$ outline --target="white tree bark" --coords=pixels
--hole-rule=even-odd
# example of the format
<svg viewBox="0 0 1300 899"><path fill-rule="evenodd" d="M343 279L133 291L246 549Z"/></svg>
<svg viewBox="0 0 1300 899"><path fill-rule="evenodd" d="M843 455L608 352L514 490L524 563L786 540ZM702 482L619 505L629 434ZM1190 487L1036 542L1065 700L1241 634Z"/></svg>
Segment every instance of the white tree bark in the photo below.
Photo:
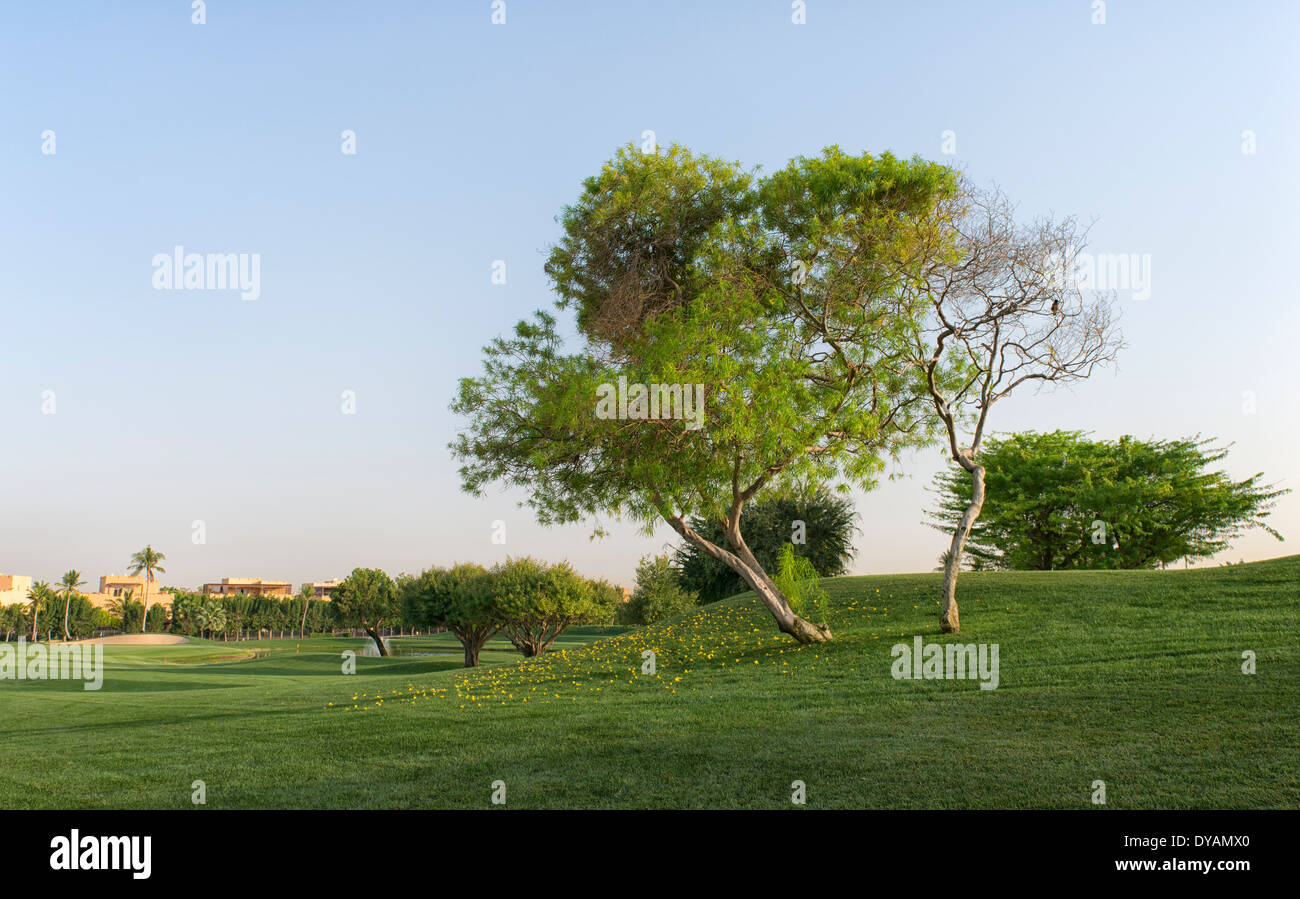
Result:
<svg viewBox="0 0 1300 899"><path fill-rule="evenodd" d="M956 583L967 538L982 509L985 495L985 468L968 460L963 462L963 467L968 467L972 480L972 498L954 532L945 566L940 622L941 631L951 633L960 633L959 611L956 596Z"/></svg>
<svg viewBox="0 0 1300 899"><path fill-rule="evenodd" d="M784 596L758 563L739 532L738 515L733 517L727 528L728 541L737 552L731 552L712 543L695 531L680 517L668 519L671 526L690 542L737 573L756 594L776 620L781 631L788 634L801 643L819 643L832 641L833 637L829 627L806 620L795 614Z"/></svg>

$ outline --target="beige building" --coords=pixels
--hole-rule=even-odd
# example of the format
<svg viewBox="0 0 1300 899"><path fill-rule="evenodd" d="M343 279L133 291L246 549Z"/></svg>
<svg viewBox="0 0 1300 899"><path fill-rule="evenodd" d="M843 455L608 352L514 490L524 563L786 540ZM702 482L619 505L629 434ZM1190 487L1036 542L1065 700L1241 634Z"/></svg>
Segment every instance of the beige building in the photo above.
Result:
<svg viewBox="0 0 1300 899"><path fill-rule="evenodd" d="M339 585L340 581L336 579L334 580L319 582L308 582L301 585L306 588L310 588L313 598L324 600L330 600L332 593Z"/></svg>
<svg viewBox="0 0 1300 899"><path fill-rule="evenodd" d="M143 603L145 599L145 577L128 575L102 575L99 580L99 588L97 592L83 594L95 608L108 609L113 605L115 600L124 600L127 591L131 591L133 602ZM172 594L163 592L162 585L154 580L148 587L148 603L150 607L157 604L169 608L172 601Z"/></svg>
<svg viewBox="0 0 1300 899"><path fill-rule="evenodd" d="M128 589L133 591L133 598L142 598L144 591L144 576L112 575L101 575L99 582L98 593L109 595L115 597L122 597ZM150 584L152 593L158 589L157 582Z"/></svg>
<svg viewBox="0 0 1300 899"><path fill-rule="evenodd" d="M28 576L0 574L0 606L5 606L17 603L28 603L28 592L33 584L33 578Z"/></svg>
<svg viewBox="0 0 1300 899"><path fill-rule="evenodd" d="M286 598L292 595L289 582L270 581L259 578L226 577L221 582L205 583L202 587L202 594L209 595L231 596L240 594L281 598Z"/></svg>

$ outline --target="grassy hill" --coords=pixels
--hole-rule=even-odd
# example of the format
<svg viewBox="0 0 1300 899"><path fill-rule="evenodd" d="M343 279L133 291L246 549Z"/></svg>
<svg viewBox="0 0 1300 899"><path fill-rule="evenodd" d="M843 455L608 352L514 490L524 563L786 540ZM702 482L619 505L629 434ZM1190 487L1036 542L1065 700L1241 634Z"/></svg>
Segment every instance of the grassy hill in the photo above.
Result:
<svg viewBox="0 0 1300 899"><path fill-rule="evenodd" d="M209 807L488 807L492 781L506 781L508 807L790 807L791 781L805 781L809 807L1090 807L1091 783L1105 780L1109 807L1300 807L1300 648L1297 643L1300 556L1240 566L1169 572L966 573L960 583L964 636L937 633L938 574L828 579L835 643L801 648L779 633L752 595L741 596L672 622L601 640L580 631L553 655L522 663L496 645L493 666L465 673L445 636L414 648L453 654L357 659L357 675L340 674L341 639L196 644L180 647L110 647L104 689L86 693L77 683L0 681L0 807L189 807L192 781L206 782ZM1000 686L982 691L975 680L894 680L890 647L919 634L929 641L999 644ZM640 673L644 650L657 653L656 675ZM1257 655L1258 674L1241 673L1243 650Z"/></svg>

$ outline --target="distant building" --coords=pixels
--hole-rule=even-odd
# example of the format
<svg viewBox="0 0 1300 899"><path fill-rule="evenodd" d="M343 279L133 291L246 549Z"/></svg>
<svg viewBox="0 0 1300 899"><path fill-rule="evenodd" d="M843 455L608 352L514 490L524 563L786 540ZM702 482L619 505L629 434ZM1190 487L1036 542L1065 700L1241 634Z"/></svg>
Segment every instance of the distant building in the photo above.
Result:
<svg viewBox="0 0 1300 899"><path fill-rule="evenodd" d="M205 583L202 587L202 594L209 595L231 596L240 594L281 598L287 598L292 595L289 582L270 581L258 578L226 577L221 582Z"/></svg>
<svg viewBox="0 0 1300 899"><path fill-rule="evenodd" d="M0 574L0 606L5 606L20 602L24 603L28 602L28 592L33 584L33 578L28 576Z"/></svg>
<svg viewBox="0 0 1300 899"><path fill-rule="evenodd" d="M105 594L115 597L122 597L128 589L133 591L133 598L142 598L144 591L144 576L112 575L101 575L99 582L99 588L98 593ZM151 595L157 588L156 581L151 587Z"/></svg>
<svg viewBox="0 0 1300 899"><path fill-rule="evenodd" d="M330 600L333 591L338 587L341 582L337 579L323 582L306 582L302 586L311 590L313 598L324 600Z"/></svg>
<svg viewBox="0 0 1300 899"><path fill-rule="evenodd" d="M118 601L125 600L127 590L131 592L132 602L143 603L145 599L145 577L141 575L110 575L100 576L98 592L82 594L95 608L108 609ZM153 580L148 587L148 598L149 606L159 605L169 608L172 601L172 595L163 591L162 584Z"/></svg>

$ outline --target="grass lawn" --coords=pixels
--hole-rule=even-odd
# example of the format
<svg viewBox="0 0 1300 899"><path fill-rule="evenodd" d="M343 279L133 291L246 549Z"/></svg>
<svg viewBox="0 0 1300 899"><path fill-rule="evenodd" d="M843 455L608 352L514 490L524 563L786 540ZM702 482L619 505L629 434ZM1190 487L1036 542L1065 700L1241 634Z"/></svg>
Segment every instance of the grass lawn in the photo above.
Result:
<svg viewBox="0 0 1300 899"><path fill-rule="evenodd" d="M492 781L506 781L508 807L790 807L791 781L805 781L809 807L1089 807L1093 780L1105 780L1109 808L1300 807L1300 647L1297 643L1300 556L1247 565L1171 572L965 573L959 586L964 636L944 638L937 630L939 574L830 579L832 644L802 648L781 634L750 594L666 624L601 639L599 630L572 633L551 655L524 663L499 640L484 657L493 664L467 674L451 637L397 640L406 650L446 654L357 659L357 674L341 675L340 651L362 641L327 638L155 647L107 647L104 688L88 693L76 682L0 681L0 807L189 808L192 781L205 781L208 807L489 807ZM919 634L929 641L999 644L1000 687L982 691L975 680L894 680L890 647ZM1259 670L1251 677L1241 672L1243 650L1254 650ZM640 673L645 649L656 652L657 674Z"/></svg>

